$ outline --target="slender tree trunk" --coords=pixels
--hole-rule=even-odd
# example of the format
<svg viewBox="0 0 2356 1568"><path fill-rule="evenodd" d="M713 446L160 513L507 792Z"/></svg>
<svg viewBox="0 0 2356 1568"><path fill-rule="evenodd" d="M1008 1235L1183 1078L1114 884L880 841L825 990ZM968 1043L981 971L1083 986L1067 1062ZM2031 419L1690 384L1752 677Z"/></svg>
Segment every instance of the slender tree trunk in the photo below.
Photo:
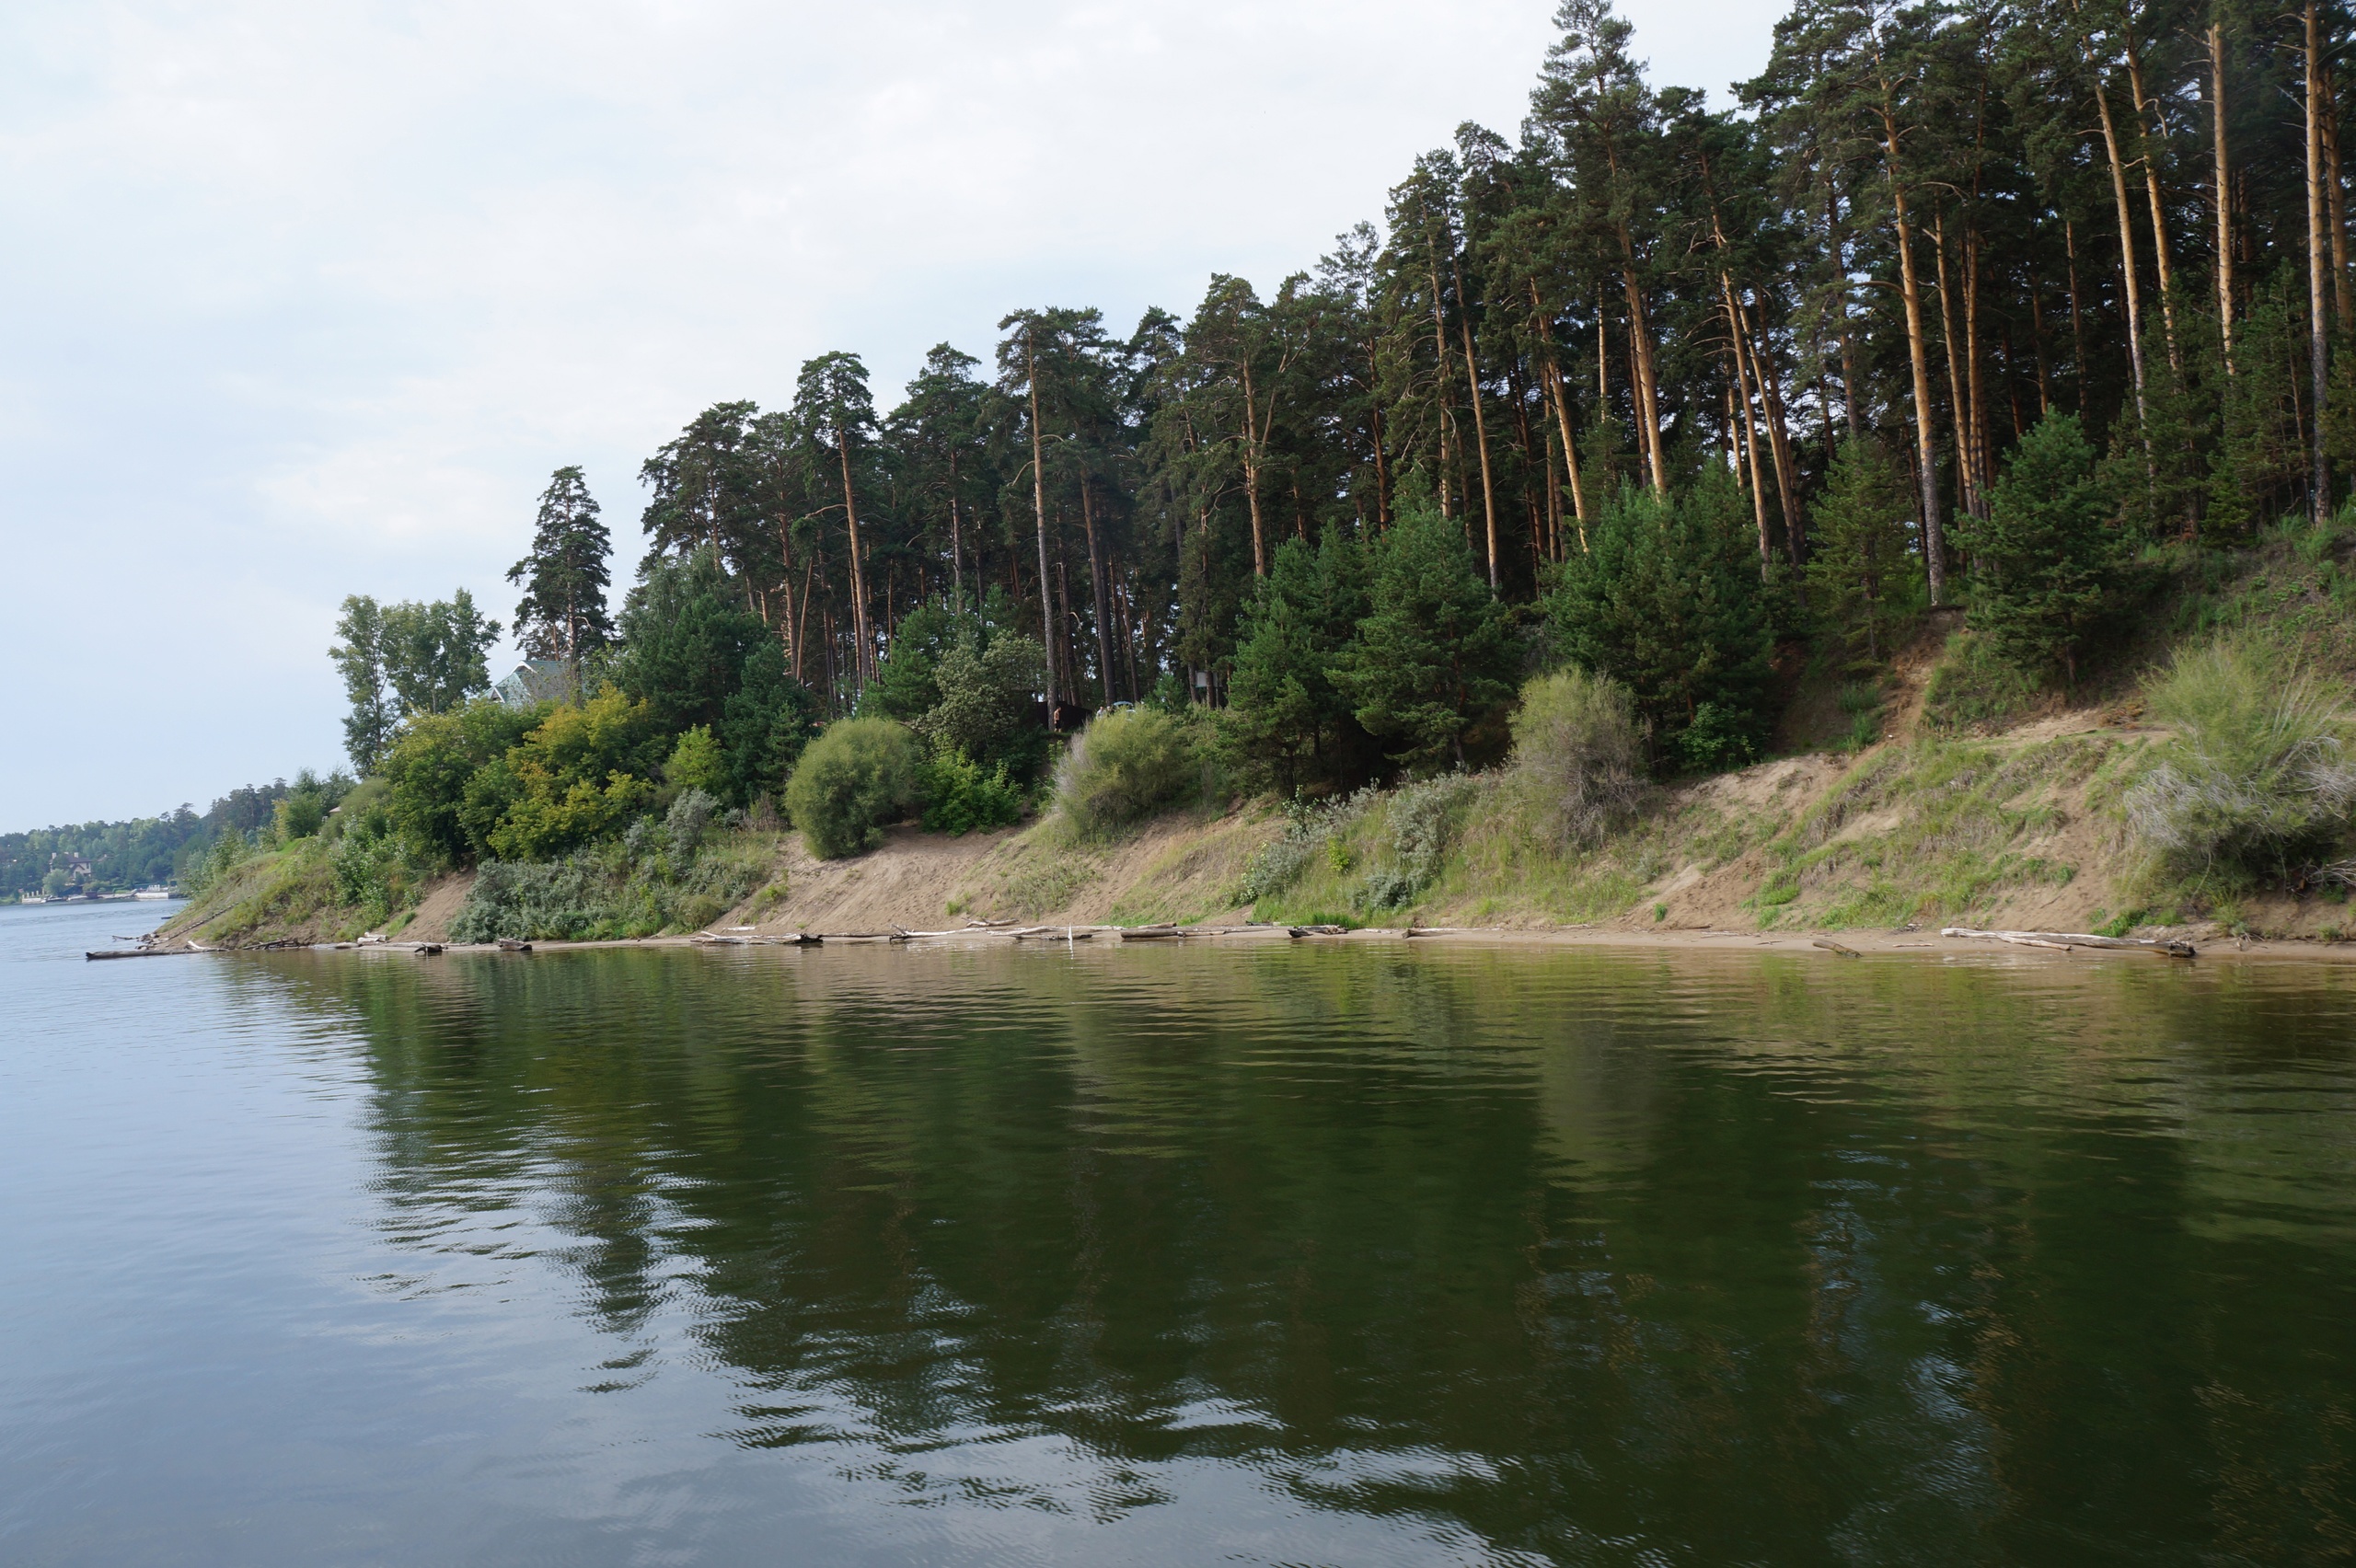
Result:
<svg viewBox="0 0 2356 1568"><path fill-rule="evenodd" d="M1664 496L1668 491L1668 477L1660 424L1656 371L1642 295L1634 271L1631 239L1623 226L1621 232L1623 252L1628 259L1623 270L1623 286L1631 314L1632 345L1642 434L1653 489Z"/></svg>
<svg viewBox="0 0 2356 1568"><path fill-rule="evenodd" d="M1721 271L1721 291L1727 319L1730 339L1729 435L1748 467L1762 580L1769 574L1773 557L1772 545L1762 476L1759 460L1757 432L1752 421L1750 389L1744 369L1740 327L1731 285ZM1734 418L1736 403L1739 405L1739 419Z"/></svg>
<svg viewBox="0 0 2356 1568"><path fill-rule="evenodd" d="M1964 335L1966 347L1967 390L1971 414L1971 455L1974 493L1981 504L1980 515L1985 518L1987 491L1990 481L1990 436L1980 317L1980 243L1977 229L1968 223L1963 238Z"/></svg>
<svg viewBox="0 0 2356 1568"><path fill-rule="evenodd" d="M1043 644L1045 660L1045 695L1049 727L1053 728L1057 694L1055 628L1048 564L1048 528L1044 494L1043 436L1041 427L1034 329L1025 328L1025 346L1034 490L1034 514L1036 523L1039 582L1043 619Z"/></svg>
<svg viewBox="0 0 2356 1568"><path fill-rule="evenodd" d="M852 677L855 686L862 687L869 677L872 655L867 616L867 596L862 559L863 554L848 452L848 431L837 428L837 446L849 544L851 589L853 600L854 634L858 640L853 662Z"/></svg>
<svg viewBox="0 0 2356 1568"><path fill-rule="evenodd" d="M1110 616L1107 596L1108 584L1101 553L1091 495L1092 484L1084 472L1080 483L1081 508L1089 551L1089 561L1094 613L1101 699L1109 703L1114 698L1114 673L1109 637Z"/></svg>
<svg viewBox="0 0 2356 1568"><path fill-rule="evenodd" d="M1862 419L1858 405L1860 383L1850 310L1850 262L1846 229L1837 231L1835 237L1835 256L1841 280L1835 293L1839 315L1838 338L1841 356L1845 422L1851 441L1862 440L1864 433ZM1828 225L1837 220L1838 190L1828 192Z"/></svg>
<svg viewBox="0 0 2356 1568"><path fill-rule="evenodd" d="M1438 503L1442 517L1452 517L1451 463L1447 394L1452 352L1448 347L1444 319L1444 296L1437 266L1436 246L1427 239L1427 271L1431 290L1436 362L1435 404L1439 448L1438 473Z"/></svg>
<svg viewBox="0 0 2356 1568"><path fill-rule="evenodd" d="M2343 328L2356 317L2356 285L2351 285L2345 198L2339 145L2336 83L2328 70L2324 73L2322 131L2326 175L2325 185L2333 267L2335 318Z"/></svg>
<svg viewBox="0 0 2356 1568"><path fill-rule="evenodd" d="M1260 429L1255 384L1248 358L1239 360L1239 380L1244 395L1245 429L1242 454L1252 530L1254 577L1265 577L1267 570L1267 552L1261 492Z"/></svg>
<svg viewBox="0 0 2356 1568"><path fill-rule="evenodd" d="M1545 334L1544 309L1534 276L1530 281L1535 322L1546 346L1544 367L1548 386L1553 398L1564 447L1565 467L1571 490L1576 524L1582 553L1587 551L1588 506L1580 473L1572 421L1567 405L1567 392L1553 349L1551 334Z"/></svg>
<svg viewBox="0 0 2356 1568"><path fill-rule="evenodd" d="M958 479L956 454L953 449L950 459L950 504L952 529L953 601L955 612L962 615L964 610L962 578L962 535L960 524L960 508L957 491Z"/></svg>
<svg viewBox="0 0 2356 1568"><path fill-rule="evenodd" d="M1942 213L1928 227L1936 257L1936 285L1939 295L1945 366L1949 386L1951 425L1955 432L1955 460L1959 502L1969 516L1981 516L1981 503L1971 450L1970 412L1964 397L1961 365L1951 296Z"/></svg>
<svg viewBox="0 0 2356 1568"><path fill-rule="evenodd" d="M2077 411L2083 416L2086 411L2086 356L2073 220L2065 219L2064 224L2073 345L2073 378L2076 384Z"/></svg>
<svg viewBox="0 0 2356 1568"><path fill-rule="evenodd" d="M2232 208L2225 79L2225 50L2222 23L2213 19L2206 33L2210 69L2208 80L2212 112L2214 197L2216 236L2216 288L2221 352L2225 373L2230 379L2235 373L2233 336L2234 305L2234 271Z"/></svg>
<svg viewBox="0 0 2356 1568"><path fill-rule="evenodd" d="M2166 351L2172 374L2181 378L2182 366L2174 317L2174 286L2165 207L2157 170L2161 126L2155 112L2147 117L2146 110L2153 106L2144 90L2139 53L2134 41L2131 9L2122 15L2122 40L2131 91L2134 97L2137 127L2143 147L2142 166L2154 239L2155 265Z"/></svg>
<svg viewBox="0 0 2356 1568"><path fill-rule="evenodd" d="M2327 296L2324 273L2329 253L2326 236L2327 209L2323 182L2324 78L2322 62L2322 31L2316 0L2306 0L2304 9L2304 75L2306 146L2305 169L2309 261L2312 458L2311 480L2313 516L2319 525L2327 519L2331 506L2329 460L2325 439L2328 386Z"/></svg>
<svg viewBox="0 0 2356 1568"><path fill-rule="evenodd" d="M781 630L788 659L797 682L803 678L803 668L793 582L790 521L780 517L781 584L786 603Z"/></svg>
<svg viewBox="0 0 2356 1568"><path fill-rule="evenodd" d="M1499 545L1490 452L1485 435L1485 421L1470 319L1471 312L1463 286L1461 266L1452 254L1450 268L1457 284L1460 308L1460 329L1468 378L1468 389L1472 410L1483 489L1488 581L1494 594L1500 586Z"/></svg>
<svg viewBox="0 0 2356 1568"><path fill-rule="evenodd" d="M1735 300L1738 343L1748 358L1750 373L1761 397L1761 411L1776 482L1779 507L1784 525L1787 553L1796 568L1805 555L1804 527L1796 501L1797 480L1796 461L1791 451L1784 408L1772 355L1766 352L1763 316L1755 325L1738 294Z"/></svg>
<svg viewBox="0 0 2356 1568"><path fill-rule="evenodd" d="M2131 207L2127 189L2123 159L2101 69L2095 60L2089 40L2081 31L2080 52L2092 78L2093 91L2107 155L2121 252L2121 266L2131 374L2139 428L2149 468L2152 463L2145 391L2146 376L2142 354L2141 286L2135 257ZM2073 0L2073 11L2078 10L2077 0Z"/></svg>
<svg viewBox="0 0 2356 1568"><path fill-rule="evenodd" d="M1946 603L1945 533L1937 485L1935 445L1932 419L1932 398L1920 281L1913 253L1913 227L1909 213L1902 173L1892 85L1883 80L1880 110L1885 135L1884 152L1893 208L1911 375L1923 546L1930 605L1937 608Z"/></svg>
<svg viewBox="0 0 2356 1568"><path fill-rule="evenodd" d="M2031 327L2035 358L2040 419L2050 412L2051 404L2049 357L2041 305L2041 279L2030 288L2028 295L2031 314Z"/></svg>

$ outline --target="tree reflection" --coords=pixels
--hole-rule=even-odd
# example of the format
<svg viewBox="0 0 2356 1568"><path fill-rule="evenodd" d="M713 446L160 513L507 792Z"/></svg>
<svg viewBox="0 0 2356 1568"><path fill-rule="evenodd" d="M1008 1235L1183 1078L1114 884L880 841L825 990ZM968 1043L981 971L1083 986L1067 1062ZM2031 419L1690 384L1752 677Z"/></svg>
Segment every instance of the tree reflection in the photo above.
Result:
<svg viewBox="0 0 2356 1568"><path fill-rule="evenodd" d="M856 1443L878 1477L929 1496L1122 1512L1165 1497L1187 1460L1246 1464L1314 1506L1429 1519L1507 1551L1622 1558L1644 1545L1708 1557L1997 1560L2094 1540L2165 1556L2187 1540L2277 1561L2346 1543L2350 1412L2351 995L2337 974L2100 965L1802 962L1784 955L1258 947L1229 950L598 951L500 960L288 959L247 974L355 1026L367 1058L387 1230L417 1250L488 1247L520 1217L583 1286L584 1309L622 1343L645 1339L663 1303L690 1307L693 1342L664 1352L715 1360L739 1389L740 1444ZM993 1470L992 1442L1049 1435L1085 1458L1086 1478Z"/></svg>

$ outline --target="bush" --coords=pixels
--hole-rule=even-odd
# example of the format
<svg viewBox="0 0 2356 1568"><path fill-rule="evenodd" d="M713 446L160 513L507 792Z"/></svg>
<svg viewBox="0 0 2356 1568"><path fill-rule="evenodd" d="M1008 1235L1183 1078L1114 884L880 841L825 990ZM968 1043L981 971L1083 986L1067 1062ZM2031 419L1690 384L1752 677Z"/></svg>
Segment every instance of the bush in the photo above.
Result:
<svg viewBox="0 0 2356 1568"><path fill-rule="evenodd" d="M669 856L653 853L655 842L664 832L641 820L624 839L589 847L561 860L538 863L485 862L450 930L456 941L483 941L503 937L528 940L603 940L650 935L667 928L692 928L707 925L761 884L770 869L771 845L754 839L716 840L700 854L682 855L676 845Z"/></svg>
<svg viewBox="0 0 2356 1568"><path fill-rule="evenodd" d="M879 847L884 827L904 819L920 800L924 762L917 739L904 725L884 719L849 719L830 725L804 751L787 786L787 810L812 853L822 859L842 858Z"/></svg>
<svg viewBox="0 0 2356 1568"><path fill-rule="evenodd" d="M324 822L326 807L323 798L318 792L298 792L281 799L274 806L274 827L278 843L284 845L317 835Z"/></svg>
<svg viewBox="0 0 2356 1568"><path fill-rule="evenodd" d="M1150 708L1107 711L1096 717L1074 741L1057 772L1056 787L1058 806L1075 825L1086 833L1102 832L1137 820L1187 796L1199 781L1200 768L1186 725L1168 713Z"/></svg>
<svg viewBox="0 0 2356 1568"><path fill-rule="evenodd" d="M675 801L666 815L664 825L674 859L682 865L692 860L700 846L706 831L719 809L719 802L712 795L700 789L690 788Z"/></svg>
<svg viewBox="0 0 2356 1568"><path fill-rule="evenodd" d="M1515 741L1511 778L1537 805L1558 843L1592 843L1633 811L1641 796L1646 769L1645 736L1635 718L1633 696L1621 683L1574 668L1533 679L1523 686L1520 705L1511 722Z"/></svg>
<svg viewBox="0 0 2356 1568"><path fill-rule="evenodd" d="M933 675L941 698L916 726L939 752L962 754L985 765L1005 764L1018 783L1034 779L1048 740L1035 706L1045 680L1045 656L1037 640L1003 632L984 641L969 636L942 655Z"/></svg>
<svg viewBox="0 0 2356 1568"><path fill-rule="evenodd" d="M719 744L709 726L696 725L681 733L664 767L664 779L675 789L714 795L728 790L731 781L728 765Z"/></svg>
<svg viewBox="0 0 2356 1568"><path fill-rule="evenodd" d="M1021 819L1023 795L1003 762L988 772L962 753L950 753L925 765L924 793L927 803L922 824L930 831L961 836L967 832L1005 827Z"/></svg>
<svg viewBox="0 0 2356 1568"><path fill-rule="evenodd" d="M1321 847L1338 874L1345 874L1356 865L1345 837L1380 798L1380 791L1369 786L1349 796L1313 802L1297 795L1285 806L1288 824L1283 836L1267 845L1248 861L1234 899L1237 904L1252 905L1275 896L1289 888L1311 864ZM1339 863L1340 858L1351 860L1349 867Z"/></svg>
<svg viewBox="0 0 2356 1568"><path fill-rule="evenodd" d="M2356 725L2345 702L2302 670L2277 668L2249 647L2223 642L2176 657L2167 674L2150 693L2150 711L2177 731L2158 764L2129 791L2124 804L2132 828L2181 870L2224 869L2254 873L2283 870L2292 859L2322 852L2347 831L2356 801L2356 770L2347 749Z"/></svg>
<svg viewBox="0 0 2356 1568"><path fill-rule="evenodd" d="M1697 708L1691 722L1678 738L1678 754L1686 771L1702 774L1721 772L1746 766L1757 759L1756 714L1705 701Z"/></svg>
<svg viewBox="0 0 2356 1568"><path fill-rule="evenodd" d="M1483 786L1479 778L1459 772L1403 787L1390 797L1385 812L1389 859L1368 871L1357 900L1361 908L1378 910L1406 905L1415 900L1438 877L1445 856Z"/></svg>
<svg viewBox="0 0 2356 1568"><path fill-rule="evenodd" d="M499 940L560 940L591 933L606 924L614 911L616 880L590 859L577 858L554 863L533 864L491 861L481 866L465 904L451 924L451 938L463 943Z"/></svg>

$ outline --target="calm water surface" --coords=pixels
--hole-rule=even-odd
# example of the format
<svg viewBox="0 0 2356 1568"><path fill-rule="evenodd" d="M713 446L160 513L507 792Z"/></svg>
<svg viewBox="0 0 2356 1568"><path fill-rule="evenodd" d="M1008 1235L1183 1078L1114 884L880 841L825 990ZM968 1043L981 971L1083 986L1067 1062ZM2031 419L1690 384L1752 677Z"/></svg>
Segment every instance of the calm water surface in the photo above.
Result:
<svg viewBox="0 0 2356 1568"><path fill-rule="evenodd" d="M140 917L123 907L0 910L0 1554L8 1564L2286 1563L2356 1556L2356 973L2305 966L1345 947L649 951L488 958L300 954L85 965L78 953Z"/></svg>

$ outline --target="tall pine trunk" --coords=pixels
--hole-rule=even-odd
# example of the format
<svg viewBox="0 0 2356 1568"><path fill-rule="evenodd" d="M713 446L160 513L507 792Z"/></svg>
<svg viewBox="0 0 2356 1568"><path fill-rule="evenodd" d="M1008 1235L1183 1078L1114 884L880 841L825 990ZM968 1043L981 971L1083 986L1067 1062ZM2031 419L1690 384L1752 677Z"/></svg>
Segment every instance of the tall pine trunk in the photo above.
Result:
<svg viewBox="0 0 2356 1568"><path fill-rule="evenodd" d="M2311 478L2313 516L2319 525L2328 518L2331 503L2329 460L2325 438L2328 385L2326 271L2329 250L2326 233L2327 213L2323 167L2324 82L2321 26L2316 0L2306 0L2303 12L2304 32L2306 150L2305 154L2310 308L2310 349L2312 385L2312 456Z"/></svg>
<svg viewBox="0 0 2356 1568"><path fill-rule="evenodd" d="M1098 531L1092 507L1091 482L1088 475L1083 473L1080 485L1081 506L1089 552L1089 563L1095 618L1095 637L1099 664L1101 701L1108 703L1114 699L1114 683L1109 638L1109 609L1107 600L1107 580L1100 550Z"/></svg>
<svg viewBox="0 0 2356 1568"><path fill-rule="evenodd" d="M1451 271L1457 285L1461 335L1468 379L1468 390L1472 410L1483 489L1488 581L1493 593L1500 587L1499 544L1490 450L1485 434L1485 421L1471 321L1471 312L1460 261L1451 255Z"/></svg>
<svg viewBox="0 0 2356 1568"><path fill-rule="evenodd" d="M837 427L837 435L849 547L850 581L853 602L854 634L858 640L853 662L852 678L855 686L863 686L869 677L872 655L868 619L862 549L849 455L847 430Z"/></svg>
<svg viewBox="0 0 2356 1568"><path fill-rule="evenodd" d="M1050 589L1047 522L1044 494L1043 436L1041 429L1034 336L1033 329L1025 328L1025 348L1034 488L1034 514L1037 531L1038 581L1042 607L1043 646L1045 661L1045 693L1049 727L1053 728L1057 692L1056 660L1055 619Z"/></svg>
<svg viewBox="0 0 2356 1568"><path fill-rule="evenodd" d="M2098 120L2106 149L2121 252L2121 270L2132 382L2140 432L2149 471L2152 462L2146 399L2146 377L2142 352L2141 284L2135 257L2132 218L2122 155L2102 72L2094 56L2090 40L2081 32L2081 54L2090 74Z"/></svg>
<svg viewBox="0 0 2356 1568"><path fill-rule="evenodd" d="M2225 50L2222 23L2213 19L2206 33L2210 66L2209 84L2212 112L2216 242L2215 277L2221 352L2225 375L2231 378L2235 373L2233 335L2234 306L2233 228L2225 76Z"/></svg>
<svg viewBox="0 0 2356 1568"><path fill-rule="evenodd" d="M2154 107L2146 95L2130 12L2122 17L2123 47L2135 109L2137 127L2143 146L2142 165L2154 240L2154 259L2165 346L2172 374L2179 377L2183 375L2174 315L2174 282L2164 202L2157 170L2161 127L2156 111L2147 117L2146 110Z"/></svg>
<svg viewBox="0 0 2356 1568"><path fill-rule="evenodd" d="M1535 276L1529 280L1533 310L1533 326L1545 346L1543 369L1557 419L1564 448L1565 469L1571 490L1575 520L1582 554L1587 550L1588 508L1567 401L1567 389L1555 354L1553 337L1546 328L1545 313Z"/></svg>
<svg viewBox="0 0 2356 1568"><path fill-rule="evenodd" d="M1908 209L1895 113L1894 85L1886 75L1881 82L1880 115L1885 133L1884 155L1893 208L1910 359L1916 435L1916 463L1929 602L1934 608L1946 604L1945 533L1937 484L1935 444L1932 421L1932 395L1920 280L1914 256L1913 227Z"/></svg>

